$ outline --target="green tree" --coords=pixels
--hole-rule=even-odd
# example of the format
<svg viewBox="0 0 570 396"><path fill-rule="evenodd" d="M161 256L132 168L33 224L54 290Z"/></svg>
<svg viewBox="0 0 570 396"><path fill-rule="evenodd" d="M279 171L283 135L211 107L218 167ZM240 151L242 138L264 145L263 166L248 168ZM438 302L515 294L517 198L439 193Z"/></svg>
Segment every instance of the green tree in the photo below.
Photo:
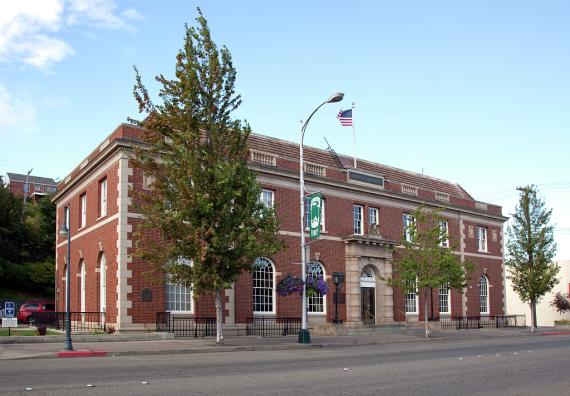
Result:
<svg viewBox="0 0 570 396"><path fill-rule="evenodd" d="M38 296L53 296L54 289L55 223L55 206L47 197L34 202L28 202L24 208L21 199L17 198L2 185L0 185L0 286L5 289Z"/></svg>
<svg viewBox="0 0 570 396"><path fill-rule="evenodd" d="M515 292L519 295L521 301L528 303L531 309L531 330L533 333L537 325L536 305L545 294L552 290L559 281L557 277L560 268L553 262L556 252L556 245L553 234L554 226L550 224L552 209L546 209L544 201L539 197L536 186L532 185L517 189L520 191L519 201L512 216L512 220L507 230L508 239L506 244L508 257L506 262L509 273L508 277L511 281Z"/></svg>
<svg viewBox="0 0 570 396"><path fill-rule="evenodd" d="M144 216L139 232L140 241L139 256L152 264L155 272L171 274L172 281L192 287L196 295L215 293L217 328L217 343L223 342L222 325L222 291L236 281L244 270L250 270L255 257L274 254L282 246L277 237L279 227L273 209L265 207L260 200L260 188L256 181L256 174L247 166L248 150L247 140L251 133L250 125L231 118L231 114L241 103L241 97L234 90L236 75L229 50L224 46L219 50L211 38L206 19L198 8L197 28L185 26L184 46L178 53L174 80L160 75L155 78L161 86L159 93L162 104L153 104L136 68L136 82L134 92L140 112L149 114L144 121L132 121L146 130L143 139L147 146L137 150L137 165L152 182L152 192L142 192L137 195L139 210ZM149 231L158 232L158 239L144 237Z"/></svg>
<svg viewBox="0 0 570 396"><path fill-rule="evenodd" d="M0 275L2 283L6 284L5 277L8 268L15 263L20 262L22 245L24 241L24 228L22 222L22 202L18 199L2 184L0 184Z"/></svg>
<svg viewBox="0 0 570 396"><path fill-rule="evenodd" d="M402 242L403 249L397 251L394 263L394 277L387 279L388 285L398 288L406 292L422 292L424 299L425 336L429 338L428 321L428 294L432 289L441 287L445 285L451 289L455 289L461 292L467 284L468 278L473 269L472 263L465 261L461 261L460 257L454 253L454 249L449 246L448 230L440 225L443 219L438 211L429 211L424 208L419 208L413 214L414 221L408 223L405 230L408 238L404 235Z"/></svg>

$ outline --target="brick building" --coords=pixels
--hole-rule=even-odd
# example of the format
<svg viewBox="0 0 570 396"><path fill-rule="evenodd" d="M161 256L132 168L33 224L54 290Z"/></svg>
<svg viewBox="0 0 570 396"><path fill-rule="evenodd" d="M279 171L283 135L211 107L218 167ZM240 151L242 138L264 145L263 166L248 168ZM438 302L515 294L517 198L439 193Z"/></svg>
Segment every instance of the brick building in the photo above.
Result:
<svg viewBox="0 0 570 396"><path fill-rule="evenodd" d="M435 208L445 207L442 213L449 236L449 245L461 257L475 263L475 273L463 294L443 288L432 292L429 315L504 315L504 289L503 224L506 219L501 212L501 207L476 201L458 184L362 160L354 168L351 159L328 151L305 147L306 190L322 192L324 213L320 240L311 243L307 258L309 270L324 275L332 289L331 275L334 271L346 273L339 310L340 317L346 324L357 325L367 323L386 324L406 320L413 321L423 317L423 299L418 295L391 289L379 277L391 275L393 254L402 238L405 222L412 221L410 213L422 204ZM213 295L193 299L191 288L171 284L165 276L163 284L143 275L150 267L134 256L133 231L140 220L132 205L132 190L148 188L148 182L140 170L132 167L132 147L137 144L141 131L131 125L121 125L61 182L53 198L57 206L57 224L68 218L71 232L71 311L105 312L106 321L120 331L154 326L156 313L165 311L202 317L214 317ZM258 316L300 317L299 295L280 297L275 292L276 285L286 274L300 275L299 190L299 144L260 135L250 137L250 166L257 170L264 203L275 207L281 226L280 235L286 247L275 256L256 259L251 273L244 273L231 289L225 290L224 323L227 328L244 326L247 318ZM333 293L308 298L309 325L324 332L334 316ZM58 236L56 255L56 299L59 311L65 308L66 241Z"/></svg>
<svg viewBox="0 0 570 396"><path fill-rule="evenodd" d="M34 200L43 197L56 191L57 185L58 184L54 179L29 175L13 173L7 173L6 178L6 183L10 192L16 196L23 198L26 190L26 182L27 184L27 198Z"/></svg>

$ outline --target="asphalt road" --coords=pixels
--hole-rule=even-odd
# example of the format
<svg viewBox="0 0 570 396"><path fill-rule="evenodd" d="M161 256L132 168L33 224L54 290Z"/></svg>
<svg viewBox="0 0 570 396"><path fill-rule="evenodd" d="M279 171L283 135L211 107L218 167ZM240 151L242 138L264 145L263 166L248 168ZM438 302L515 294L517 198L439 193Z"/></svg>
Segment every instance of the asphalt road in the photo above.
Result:
<svg viewBox="0 0 570 396"><path fill-rule="evenodd" d="M53 395L259 395L460 395L570 395L570 336L560 335L473 340L417 342L340 348L192 354L182 355L135 356L95 358L18 360L0 362L0 394Z"/></svg>

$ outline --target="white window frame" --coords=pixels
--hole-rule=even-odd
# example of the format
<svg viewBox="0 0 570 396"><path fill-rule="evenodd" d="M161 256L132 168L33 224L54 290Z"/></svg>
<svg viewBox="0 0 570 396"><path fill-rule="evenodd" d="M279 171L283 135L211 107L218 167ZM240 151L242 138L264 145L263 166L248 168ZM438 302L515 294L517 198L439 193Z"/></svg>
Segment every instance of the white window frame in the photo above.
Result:
<svg viewBox="0 0 570 396"><path fill-rule="evenodd" d="M410 292L409 290L405 290L404 301L404 309L406 314L418 314L419 301L418 297L417 288L416 289L417 282L410 282L410 289L414 289L416 291ZM413 301L414 306L414 310L409 310L410 306L410 305Z"/></svg>
<svg viewBox="0 0 570 396"><path fill-rule="evenodd" d="M403 216L403 235L404 239L408 242L412 242L412 236L411 231L409 228L409 226L416 223L416 217L408 213L404 213Z"/></svg>
<svg viewBox="0 0 570 396"><path fill-rule="evenodd" d="M363 206L361 205L353 205L353 229L354 235L364 235L363 212Z"/></svg>
<svg viewBox="0 0 570 396"><path fill-rule="evenodd" d="M178 283L173 283L171 279L172 275L169 273L166 274L165 291L165 311L176 314L193 314L195 306L192 287L182 285ZM192 261L180 258L176 265L185 265L192 266Z"/></svg>
<svg viewBox="0 0 570 396"><path fill-rule="evenodd" d="M274 191L272 190L266 189L262 189L260 195L260 200L266 208L273 208L274 206Z"/></svg>
<svg viewBox="0 0 570 396"><path fill-rule="evenodd" d="M85 262L82 258L79 265L81 283L80 288L80 312L86 312L86 267Z"/></svg>
<svg viewBox="0 0 570 396"><path fill-rule="evenodd" d="M107 215L107 178L104 178L104 179L100 181L100 217L103 217Z"/></svg>
<svg viewBox="0 0 570 396"><path fill-rule="evenodd" d="M445 238L441 240L439 246L446 248L449 248L449 224L447 220L439 220L438 224L440 232L445 235Z"/></svg>
<svg viewBox="0 0 570 396"><path fill-rule="evenodd" d="M70 212L69 205L66 205L64 208L63 216L64 218L64 222L67 229L69 230L70 225L69 222L69 216Z"/></svg>
<svg viewBox="0 0 570 396"><path fill-rule="evenodd" d="M326 296L319 293L313 297L307 296L307 311L309 315L326 315L327 310L326 305ZM307 265L306 272L307 277L312 274L314 275L321 276L326 281L326 272L324 266L321 262L315 261ZM311 310L315 308L321 307L321 310ZM311 266L319 266L318 270L317 268Z"/></svg>
<svg viewBox="0 0 570 396"><path fill-rule="evenodd" d="M107 269L106 258L105 254L101 253L99 260L99 265L100 287L99 308L100 312L105 313L106 311L106 277Z"/></svg>
<svg viewBox="0 0 570 396"><path fill-rule="evenodd" d="M487 275L481 275L479 282L479 303L480 307L479 307L481 315L489 315L490 310L489 301L489 281Z"/></svg>
<svg viewBox="0 0 570 396"><path fill-rule="evenodd" d="M481 252L488 252L487 237L487 228L485 227L479 226L477 227L477 231L478 251Z"/></svg>
<svg viewBox="0 0 570 396"><path fill-rule="evenodd" d="M276 284L275 280L276 276L275 265L271 260L265 257L259 257L254 261L252 272L252 282L253 312L254 315L274 315L276 312ZM272 276L263 278L259 277L255 278L260 268L264 268L264 272L270 272L266 270L269 268ZM255 309L264 306L270 306L272 309L257 310ZM256 297L258 297L262 300L256 303ZM269 281L269 285L264 283ZM263 291L260 293L256 293L259 291Z"/></svg>
<svg viewBox="0 0 570 396"><path fill-rule="evenodd" d="M305 207L305 229L307 232L310 228L310 197L306 196L304 200L305 204L304 209ZM321 218L320 220L321 232L326 232L325 225L325 198L321 198Z"/></svg>
<svg viewBox="0 0 570 396"><path fill-rule="evenodd" d="M370 225L374 224L379 225L379 209L374 207L369 207L369 212L368 210L369 218L369 225Z"/></svg>
<svg viewBox="0 0 570 396"><path fill-rule="evenodd" d="M87 197L86 193L85 193L80 196L81 210L81 217L80 228L84 228L86 225L86 221L87 201Z"/></svg>
<svg viewBox="0 0 570 396"><path fill-rule="evenodd" d="M451 296L450 290L449 283L444 284L440 285L439 290L439 300L438 298L439 306L439 312L440 314L449 315L451 312L450 306L451 300L450 298Z"/></svg>

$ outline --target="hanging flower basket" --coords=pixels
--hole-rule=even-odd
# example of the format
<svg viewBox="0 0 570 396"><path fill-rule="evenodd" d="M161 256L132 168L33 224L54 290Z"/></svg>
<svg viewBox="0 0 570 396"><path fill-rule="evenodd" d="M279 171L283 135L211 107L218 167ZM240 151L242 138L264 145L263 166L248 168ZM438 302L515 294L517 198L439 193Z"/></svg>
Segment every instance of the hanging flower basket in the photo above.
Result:
<svg viewBox="0 0 570 396"><path fill-rule="evenodd" d="M328 286L326 282L322 276L318 276L308 275L306 278L306 293L308 297L314 297L318 295L323 295L327 294L328 290Z"/></svg>
<svg viewBox="0 0 570 396"><path fill-rule="evenodd" d="M303 282L301 278L289 274L281 280L278 284L276 290L278 295L284 297L296 293L302 293L303 289Z"/></svg>

